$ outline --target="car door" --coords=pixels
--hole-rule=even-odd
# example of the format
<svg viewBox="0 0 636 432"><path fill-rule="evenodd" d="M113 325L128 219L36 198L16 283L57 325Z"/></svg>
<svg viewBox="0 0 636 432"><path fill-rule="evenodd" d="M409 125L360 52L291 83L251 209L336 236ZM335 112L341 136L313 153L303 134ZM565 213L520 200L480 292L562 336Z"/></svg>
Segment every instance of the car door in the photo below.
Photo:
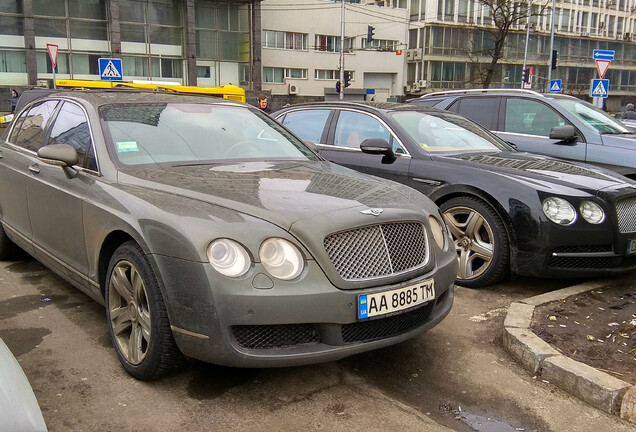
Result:
<svg viewBox="0 0 636 432"><path fill-rule="evenodd" d="M505 97L498 129L492 130L501 138L516 145L518 150L578 161L586 161L586 143L580 133L578 140L565 142L549 138L551 128L557 126L572 125L567 120L549 105L537 100L517 97Z"/></svg>
<svg viewBox="0 0 636 432"><path fill-rule="evenodd" d="M74 269L85 276L89 270L85 243L84 224L97 223L83 220L83 204L88 190L94 181L97 171L90 130L86 114L80 106L72 102L64 101L50 128L50 132L44 141L44 145L57 144L69 144L77 150L79 161L76 167L77 174L70 178L61 167L45 163L36 159L32 160L28 168L31 174L27 180L26 186L28 207L36 256L59 268L66 275L73 278L78 278L78 273L69 270Z"/></svg>
<svg viewBox="0 0 636 432"><path fill-rule="evenodd" d="M331 161L365 173L382 177L406 184L410 184L409 175L410 156L395 134L391 132L388 125L378 116L366 112L344 109L334 109L334 119L330 126L327 140L328 144L321 146L321 155ZM390 163L383 163L383 156L379 155L363 153L360 149L360 145L365 139L378 138L383 139L392 144L396 159Z"/></svg>
<svg viewBox="0 0 636 432"><path fill-rule="evenodd" d="M49 123L58 104L58 101L47 101L32 105L16 119L9 134L0 151L0 212L5 229L10 237L21 247L33 254L32 243L32 229L28 209L27 196L27 181L32 175L30 167L38 161L35 153L45 139Z"/></svg>

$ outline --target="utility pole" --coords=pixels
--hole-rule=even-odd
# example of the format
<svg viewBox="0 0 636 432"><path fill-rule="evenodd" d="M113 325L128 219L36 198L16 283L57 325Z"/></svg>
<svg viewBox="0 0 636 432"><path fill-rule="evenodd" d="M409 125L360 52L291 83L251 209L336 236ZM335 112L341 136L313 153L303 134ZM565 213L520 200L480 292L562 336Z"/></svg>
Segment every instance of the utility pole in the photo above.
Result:
<svg viewBox="0 0 636 432"><path fill-rule="evenodd" d="M530 13L528 13L528 15L526 25L526 34L525 47L524 54L523 67L522 71L525 71L527 67L527 61L528 47L529 41L530 19ZM524 89L525 85L525 84L522 79L521 88L522 89ZM531 10L531 8L530 1L528 5L529 10Z"/></svg>
<svg viewBox="0 0 636 432"><path fill-rule="evenodd" d="M555 24L556 16L555 7L556 9L556 0L552 0L552 11L551 28L550 51L550 59L548 65L548 74L547 83L548 91L551 81L552 65L553 61L554 49Z"/></svg>
<svg viewBox="0 0 636 432"><path fill-rule="evenodd" d="M342 101L344 98L344 48L345 26L345 1L341 0L341 24L340 47L340 61L339 76L340 88L339 99Z"/></svg>

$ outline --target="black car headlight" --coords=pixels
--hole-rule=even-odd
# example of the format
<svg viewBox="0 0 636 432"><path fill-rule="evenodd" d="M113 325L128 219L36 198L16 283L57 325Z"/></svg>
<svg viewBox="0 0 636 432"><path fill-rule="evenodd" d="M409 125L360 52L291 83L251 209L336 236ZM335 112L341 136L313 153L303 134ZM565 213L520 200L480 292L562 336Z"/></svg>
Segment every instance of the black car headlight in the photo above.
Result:
<svg viewBox="0 0 636 432"><path fill-rule="evenodd" d="M579 209L580 213L584 220L592 224L598 224L602 223L605 219L605 213L603 209L596 203L591 201L584 201L580 204Z"/></svg>
<svg viewBox="0 0 636 432"><path fill-rule="evenodd" d="M219 273L229 277L238 277L243 275L249 270L251 263L250 256L244 247L235 241L228 239L217 239L210 243L207 249L207 256L210 263Z"/></svg>
<svg viewBox="0 0 636 432"><path fill-rule="evenodd" d="M577 214L575 209L569 202L564 199L556 197L548 197L543 200L542 207L545 216L552 221L560 225L567 226L573 224L577 218Z"/></svg>
<svg viewBox="0 0 636 432"><path fill-rule="evenodd" d="M304 267L304 261L301 253L298 248L288 241L281 238L269 238L262 243L259 250L259 255L261 263L267 271L269 273L276 278L283 280L291 280L298 276L302 271Z"/></svg>

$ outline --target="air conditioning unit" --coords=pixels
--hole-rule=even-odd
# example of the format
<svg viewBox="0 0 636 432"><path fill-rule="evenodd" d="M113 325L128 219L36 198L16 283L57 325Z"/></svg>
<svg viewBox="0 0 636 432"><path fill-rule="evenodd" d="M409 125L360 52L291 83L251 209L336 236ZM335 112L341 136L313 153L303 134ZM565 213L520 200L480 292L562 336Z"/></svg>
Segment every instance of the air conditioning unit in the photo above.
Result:
<svg viewBox="0 0 636 432"><path fill-rule="evenodd" d="M299 93L299 89L297 84L289 84L288 91L289 94L292 95L296 95Z"/></svg>
<svg viewBox="0 0 636 432"><path fill-rule="evenodd" d="M410 93L412 89L411 85L408 84L404 86L404 91L408 93L409 91Z"/></svg>
<svg viewBox="0 0 636 432"><path fill-rule="evenodd" d="M420 47L419 49L415 49L414 52L413 56L413 60L421 60L422 58L422 50Z"/></svg>
<svg viewBox="0 0 636 432"><path fill-rule="evenodd" d="M421 89L423 89L427 88L427 80L419 80L418 84Z"/></svg>
<svg viewBox="0 0 636 432"><path fill-rule="evenodd" d="M616 36L616 40L620 40L619 41L623 40L623 36L624 35L620 34Z"/></svg>
<svg viewBox="0 0 636 432"><path fill-rule="evenodd" d="M420 90L420 88L419 83L413 83L411 87L412 91L416 92Z"/></svg>
<svg viewBox="0 0 636 432"><path fill-rule="evenodd" d="M613 6L614 3L613 0L608 0L606 4L606 8L607 6L608 8L612 6Z"/></svg>
<svg viewBox="0 0 636 432"><path fill-rule="evenodd" d="M631 40L632 36L632 34L628 32L624 34L624 40L629 41Z"/></svg>
<svg viewBox="0 0 636 432"><path fill-rule="evenodd" d="M406 52L406 57L407 61L409 60L413 60L414 52L414 50L412 49L407 49Z"/></svg>

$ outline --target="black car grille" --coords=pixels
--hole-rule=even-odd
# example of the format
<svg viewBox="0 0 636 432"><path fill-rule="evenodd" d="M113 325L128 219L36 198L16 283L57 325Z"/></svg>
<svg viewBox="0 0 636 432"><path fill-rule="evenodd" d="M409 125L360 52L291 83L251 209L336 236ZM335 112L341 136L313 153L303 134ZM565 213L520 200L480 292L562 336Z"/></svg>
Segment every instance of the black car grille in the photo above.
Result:
<svg viewBox="0 0 636 432"><path fill-rule="evenodd" d="M636 232L636 195L631 197L625 198L618 201L616 205L616 209L618 221L619 231L621 233L631 233Z"/></svg>
<svg viewBox="0 0 636 432"><path fill-rule="evenodd" d="M589 245L569 246L561 247L554 251L554 253L593 253L608 252L612 252L612 245Z"/></svg>
<svg viewBox="0 0 636 432"><path fill-rule="evenodd" d="M550 267L564 269L606 269L630 267L636 265L636 256L632 257L565 257L553 256L549 259L548 266Z"/></svg>
<svg viewBox="0 0 636 432"><path fill-rule="evenodd" d="M232 327L234 337L239 346L246 348L253 349L281 348L319 342L320 340L316 327L311 324L298 324L294 325L268 325L260 326L256 325L244 326L236 326Z"/></svg>
<svg viewBox="0 0 636 432"><path fill-rule="evenodd" d="M238 345L243 348L250 349L266 349L287 348L305 344L311 344L322 343L330 345L344 345L349 343L364 342L393 337L417 328L426 323L429 319L436 301L432 301L427 304L414 310L384 318L353 323L340 326L334 325L323 325L328 328L340 327L341 340L325 340L320 335L320 329L322 325L318 324L265 325L233 326L231 330ZM441 301L446 297L447 291L438 298L437 302ZM325 334L334 334L332 331Z"/></svg>
<svg viewBox="0 0 636 432"><path fill-rule="evenodd" d="M333 234L325 238L324 243L325 248L335 268L344 280L360 280L396 274L425 265L428 259L428 253L427 240L424 227L421 223L413 222L393 223L369 226Z"/></svg>
<svg viewBox="0 0 636 432"><path fill-rule="evenodd" d="M426 322L429 318L435 302L430 302L425 306L409 312L377 320L353 323L342 326L342 338L345 343L368 341L390 337L403 333L418 327Z"/></svg>

